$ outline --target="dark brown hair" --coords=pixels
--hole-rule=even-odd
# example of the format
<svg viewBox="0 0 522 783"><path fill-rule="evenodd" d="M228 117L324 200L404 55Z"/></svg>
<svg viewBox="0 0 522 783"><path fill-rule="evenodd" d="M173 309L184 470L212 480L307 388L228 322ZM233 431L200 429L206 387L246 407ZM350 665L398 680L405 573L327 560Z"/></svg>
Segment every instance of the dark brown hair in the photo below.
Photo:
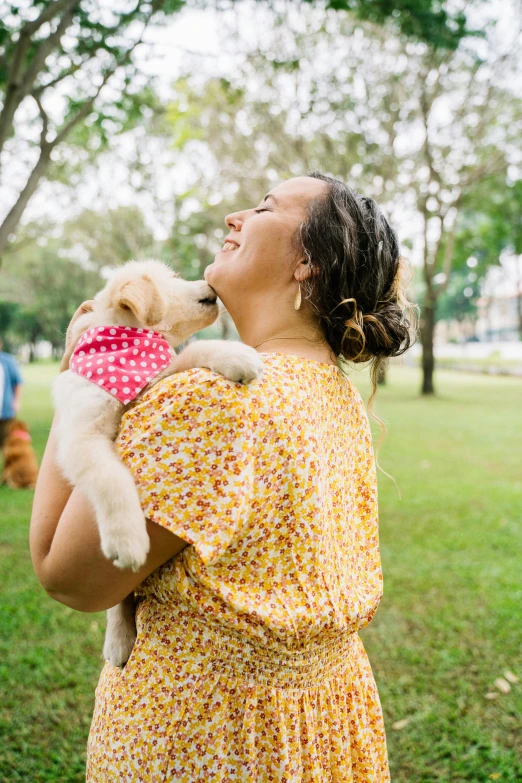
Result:
<svg viewBox="0 0 522 783"><path fill-rule="evenodd" d="M381 424L382 432L380 443L386 432L384 422L372 412L372 403L377 390L377 377L386 367L390 357L402 355L415 341L418 327L418 306L408 300L406 289L411 277L411 269L401 254L397 235L374 200L363 196L339 180L315 171L307 175L327 183L326 194L309 201L307 216L294 237L296 252L304 253L316 272L302 283L303 295L319 318L325 337L332 350L341 362L369 362L372 392L368 401L368 411Z"/></svg>

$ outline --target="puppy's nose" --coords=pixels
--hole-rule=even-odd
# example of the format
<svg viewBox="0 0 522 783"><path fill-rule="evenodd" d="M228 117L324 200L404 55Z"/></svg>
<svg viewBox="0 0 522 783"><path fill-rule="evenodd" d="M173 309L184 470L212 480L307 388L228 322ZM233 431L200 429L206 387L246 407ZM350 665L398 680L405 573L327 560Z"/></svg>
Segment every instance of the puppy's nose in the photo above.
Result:
<svg viewBox="0 0 522 783"><path fill-rule="evenodd" d="M202 281L202 286L199 292L198 301L201 303L215 303L217 299L217 295L215 291L206 282Z"/></svg>

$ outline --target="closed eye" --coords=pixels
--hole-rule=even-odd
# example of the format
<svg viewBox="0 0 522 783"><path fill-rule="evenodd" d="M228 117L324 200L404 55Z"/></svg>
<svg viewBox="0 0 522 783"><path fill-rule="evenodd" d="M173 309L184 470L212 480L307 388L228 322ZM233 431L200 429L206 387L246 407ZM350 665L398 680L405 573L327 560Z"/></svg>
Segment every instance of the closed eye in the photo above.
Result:
<svg viewBox="0 0 522 783"><path fill-rule="evenodd" d="M265 208L261 208L261 209L254 210L256 214L257 213L258 213L266 211L272 211L270 210Z"/></svg>

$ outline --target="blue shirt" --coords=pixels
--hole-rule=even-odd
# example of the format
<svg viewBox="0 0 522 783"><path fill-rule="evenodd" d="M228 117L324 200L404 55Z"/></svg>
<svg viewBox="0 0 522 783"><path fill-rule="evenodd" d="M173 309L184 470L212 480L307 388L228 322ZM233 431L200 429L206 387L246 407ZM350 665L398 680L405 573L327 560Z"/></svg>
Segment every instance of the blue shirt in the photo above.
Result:
<svg viewBox="0 0 522 783"><path fill-rule="evenodd" d="M15 413L13 405L14 393L15 388L24 381L23 380L15 358L10 354L0 351L0 419L11 419L15 417Z"/></svg>

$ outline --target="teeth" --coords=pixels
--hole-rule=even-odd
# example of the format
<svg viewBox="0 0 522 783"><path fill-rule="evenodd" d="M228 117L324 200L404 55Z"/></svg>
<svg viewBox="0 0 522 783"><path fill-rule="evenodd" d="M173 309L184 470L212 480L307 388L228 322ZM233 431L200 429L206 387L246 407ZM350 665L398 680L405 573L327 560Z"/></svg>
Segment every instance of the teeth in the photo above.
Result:
<svg viewBox="0 0 522 783"><path fill-rule="evenodd" d="M236 250L237 248L238 247L234 244L229 242L226 242L223 247L222 250Z"/></svg>

